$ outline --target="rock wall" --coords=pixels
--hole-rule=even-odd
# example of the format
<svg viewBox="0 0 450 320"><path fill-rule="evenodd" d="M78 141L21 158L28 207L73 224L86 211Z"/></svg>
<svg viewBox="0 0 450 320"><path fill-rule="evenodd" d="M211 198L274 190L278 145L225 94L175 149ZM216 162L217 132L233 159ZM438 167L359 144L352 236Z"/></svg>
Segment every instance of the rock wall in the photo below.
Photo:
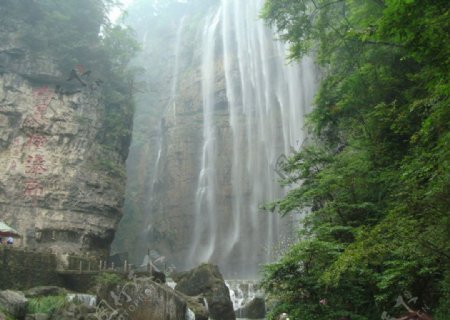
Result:
<svg viewBox="0 0 450 320"><path fill-rule="evenodd" d="M202 136L203 119L201 95L201 76L199 68L199 53L194 50L198 25L188 16L185 21L186 28L182 33L179 57L179 68L180 76L177 85L179 93L176 98L171 96L171 84L173 80L173 68L176 59L175 48L178 21L160 25L156 22L151 25L151 19L157 19L151 16L146 20L149 25L147 31L140 25L134 25L143 44L141 56L137 59L136 64L144 66L151 72L147 72L144 79L148 85L147 91L139 96L134 124L133 140L130 149L130 155L127 161L127 172L129 183L126 191L125 214L120 223L117 236L112 249L117 252L127 251L132 262L139 265L150 249L166 256L168 264L174 263L178 265L182 264L192 231L192 209L195 204L195 188L197 184ZM155 41L163 38L166 40L155 45Z"/></svg>
<svg viewBox="0 0 450 320"><path fill-rule="evenodd" d="M135 263L141 263L143 257L149 249L165 256L167 266L172 265L183 268L189 267L186 261L194 229L195 196L201 164L203 137L203 114L201 60L201 34L204 22L204 16L215 2L209 1L193 12L189 12L189 7L180 6L180 16L172 15L166 25L162 25L161 30L153 30L154 26L148 27L155 32L154 38L159 39L164 38L164 42L152 45L150 31L142 29L142 25L133 26L141 33L144 45L143 51L137 63L146 67L148 71L146 80L151 86L145 94L141 95L136 112L133 139L127 164L127 175L130 182L127 187L125 213L118 230L118 236L113 245L114 252L126 251L130 253L130 259ZM219 136L221 147L230 149L230 137L224 75L222 61L218 59L216 79L216 98L217 120L220 124ZM226 177L230 170L229 158L223 157L217 165L223 169L222 177ZM229 181L220 181L225 195L230 188ZM225 212L230 209L228 199L221 199L224 206L221 210ZM180 40L176 39L177 33L182 36ZM176 88L176 92L171 92L171 87ZM179 48L174 48L179 41ZM174 81L174 73L178 74ZM179 70L174 70L176 64Z"/></svg>
<svg viewBox="0 0 450 320"><path fill-rule="evenodd" d="M56 271L57 267L57 260L55 255L51 254L18 250L0 247L0 289L21 289L45 285L54 285L59 286L63 285L63 280Z"/></svg>
<svg viewBox="0 0 450 320"><path fill-rule="evenodd" d="M44 251L49 250L59 254L72 253L84 253L103 257L107 255L118 222L122 214L125 186L124 165L129 145L106 146L104 141L105 109L100 87L92 81L85 86L75 80L67 81L68 74L63 74L50 57L37 57L12 41L0 43L0 218L23 234L22 246Z"/></svg>
<svg viewBox="0 0 450 320"><path fill-rule="evenodd" d="M218 264L227 278L242 278L255 277L261 264L275 260L293 235L294 218L288 217L281 219L275 214L262 214L261 206L281 197L285 190L277 183L280 178L276 170L284 156L300 147L307 139L304 130L304 116L310 108L315 84L312 61L287 66L284 45L273 41L273 33L256 17L261 0L234 1L216 1L202 12L175 11L167 8L154 17L142 17L144 10L131 14L144 42L143 54L136 63L146 67L148 83L153 84L142 97L137 111L134 139L127 167L130 180L127 190L126 215L119 228L119 236L114 245L114 251L129 251L132 262L140 264L147 253L155 260L185 270L206 261Z"/></svg>

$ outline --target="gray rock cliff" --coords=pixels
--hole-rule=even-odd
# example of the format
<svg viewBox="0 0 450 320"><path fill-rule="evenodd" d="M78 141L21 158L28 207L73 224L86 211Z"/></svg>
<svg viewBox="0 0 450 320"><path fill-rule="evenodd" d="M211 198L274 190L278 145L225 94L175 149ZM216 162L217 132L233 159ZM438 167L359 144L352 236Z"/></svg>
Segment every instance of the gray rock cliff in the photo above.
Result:
<svg viewBox="0 0 450 320"><path fill-rule="evenodd" d="M125 185L124 163L128 152L128 145L119 143L115 145L105 143L105 106L100 87L92 81L85 86L75 81L67 81L68 75L63 73L50 57L35 55L9 37L11 41L0 43L0 219L11 225L22 234L21 244L26 247L52 251L59 254L73 253L106 256L114 236L116 226L122 214ZM123 121L131 122L129 118Z"/></svg>

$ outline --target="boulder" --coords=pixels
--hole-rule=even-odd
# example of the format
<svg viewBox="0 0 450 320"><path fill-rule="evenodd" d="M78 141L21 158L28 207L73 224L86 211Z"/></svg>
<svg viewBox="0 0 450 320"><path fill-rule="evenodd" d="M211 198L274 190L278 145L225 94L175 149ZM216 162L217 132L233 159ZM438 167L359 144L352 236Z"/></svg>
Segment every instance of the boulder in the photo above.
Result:
<svg viewBox="0 0 450 320"><path fill-rule="evenodd" d="M50 296L63 295L67 293L67 290L63 288L55 286L39 286L27 290L24 293L26 297L31 298L43 296Z"/></svg>
<svg viewBox="0 0 450 320"><path fill-rule="evenodd" d="M71 303L66 303L64 307L58 310L50 316L49 320L79 320L96 319L94 314L95 310L84 305L85 304Z"/></svg>
<svg viewBox="0 0 450 320"><path fill-rule="evenodd" d="M205 299L202 295L193 297L185 295L179 292L174 291L182 298L182 299L186 301L187 305L188 308L193 312L195 316L195 320L208 320L209 318L209 313L207 303Z"/></svg>
<svg viewBox="0 0 450 320"><path fill-rule="evenodd" d="M19 291L5 290L0 292L0 308L8 313L15 318L19 319L23 319L25 317L27 304L28 301L23 293Z"/></svg>
<svg viewBox="0 0 450 320"><path fill-rule="evenodd" d="M256 297L250 301L246 304L240 309L236 311L236 315L241 318L254 319L262 319L265 317L266 313L266 307L264 298L260 297Z"/></svg>
<svg viewBox="0 0 450 320"><path fill-rule="evenodd" d="M189 271L180 273L176 273L172 275L173 280L177 283L175 290L189 296L195 296L202 295L206 298L208 305L210 318L214 320L234 320L235 316L229 290L224 281L219 269L216 265L205 263Z"/></svg>
<svg viewBox="0 0 450 320"><path fill-rule="evenodd" d="M141 263L141 268L145 268L151 275L153 279L152 280L161 284L165 283L166 281L166 277L164 273L152 262L150 256L146 255L142 264Z"/></svg>
<svg viewBox="0 0 450 320"><path fill-rule="evenodd" d="M129 280L119 283L112 289L105 290L99 287L97 293L99 302L94 315L99 319L121 319L138 320L157 319L172 320L185 319L187 310L187 305L185 300L170 287L157 283L150 278L142 278L136 277Z"/></svg>

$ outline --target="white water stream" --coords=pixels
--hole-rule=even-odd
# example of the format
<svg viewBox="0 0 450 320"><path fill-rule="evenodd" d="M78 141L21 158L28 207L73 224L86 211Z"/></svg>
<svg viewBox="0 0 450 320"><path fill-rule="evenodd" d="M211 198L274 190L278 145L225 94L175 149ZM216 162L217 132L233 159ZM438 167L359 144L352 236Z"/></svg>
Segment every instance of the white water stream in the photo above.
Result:
<svg viewBox="0 0 450 320"><path fill-rule="evenodd" d="M261 213L260 206L282 196L283 192L278 183L279 178L274 170L278 157L282 154L288 155L292 149L299 149L306 138L304 130L304 117L310 111L316 84L313 60L307 57L299 63L288 64L286 60L286 47L280 42L274 41L274 34L258 17L263 0L222 0L219 7L205 19L202 46L203 148L201 154L201 168L198 179L193 235L189 259L192 266L205 261L214 261L230 275L247 277L256 274L261 264L269 261L277 253L271 252L281 235L289 232L289 226L283 227L278 215ZM224 72L229 119L231 148L221 150L218 142L218 129L216 104L217 72ZM230 209L227 213L227 223L221 223L224 213L217 210L223 185L219 185L219 169L217 163L220 157L230 157L231 169L228 177L231 188Z"/></svg>

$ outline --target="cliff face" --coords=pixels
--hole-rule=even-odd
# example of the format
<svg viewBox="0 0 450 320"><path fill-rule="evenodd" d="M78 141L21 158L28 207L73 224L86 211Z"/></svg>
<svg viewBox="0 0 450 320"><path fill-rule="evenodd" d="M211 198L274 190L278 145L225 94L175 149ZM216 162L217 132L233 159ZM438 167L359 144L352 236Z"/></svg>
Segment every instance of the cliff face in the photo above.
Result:
<svg viewBox="0 0 450 320"><path fill-rule="evenodd" d="M171 264L181 269L189 268L201 262L209 261L219 265L227 277L254 277L260 265L276 258L289 242L295 221L288 217L282 220L277 215L261 214L260 206L280 197L286 192L278 183L277 165L293 150L300 148L307 138L304 128L304 116L310 109L315 86L315 70L311 59L306 59L298 64L287 65L285 55L287 48L274 40L273 32L256 18L262 4L261 0L237 1L217 1L202 12L171 15L175 10L167 10L167 14L156 15L155 22L151 24L140 16L142 10L136 13L135 21L147 22L135 27L142 32L144 50L140 62L148 71L147 75L153 86L142 99L137 111L139 121L134 128L143 138L134 141L127 168L130 179L127 191L126 215L122 221L114 247L115 251L129 251L134 262L139 264L148 250L153 259ZM159 130L149 128L159 122ZM157 29L153 25L167 27Z"/></svg>
<svg viewBox="0 0 450 320"><path fill-rule="evenodd" d="M196 265L188 263L188 256L192 246L192 240L195 230L195 218L197 189L202 160L203 134L204 118L202 105L201 78L200 68L195 60L192 68L186 70L179 79L178 92L163 119L160 134L161 143L160 158L157 171L149 178L152 202L144 220L146 228L141 229L142 241L138 246L146 245L162 254L178 267L185 268ZM223 217L221 224L224 228L229 225L227 213L231 211L230 194L230 183L227 179L231 171L231 165L229 157L225 156L231 154L230 133L226 101L224 99L225 86L223 74L220 70L215 74L216 92L215 116L217 135L217 148L222 150L223 156L216 161L218 182L222 191L215 210Z"/></svg>
<svg viewBox="0 0 450 320"><path fill-rule="evenodd" d="M128 150L128 145L105 146L105 105L102 99L101 88L93 81L86 81L87 86L75 80L67 81L69 75L61 73L50 57L37 57L12 40L0 45L0 218L18 230L23 236L23 246L43 250L50 249L57 253L89 253L102 256L106 255L113 238L116 226L121 216L125 185L124 164Z"/></svg>
<svg viewBox="0 0 450 320"><path fill-rule="evenodd" d="M150 250L167 257L167 263L184 267L194 228L195 196L200 166L203 132L203 114L201 90L202 82L200 65L201 53L196 44L200 42L199 31L202 20L196 21L190 16L186 16L182 23L173 22L162 26L160 30L155 30L151 27L144 31L141 25L134 26L143 40L143 50L137 62L147 68L148 92L142 95L137 106L133 138L127 165L128 184L126 193L125 214L119 225L117 236L114 242L113 251L127 251L133 263L141 263L144 255ZM162 38L166 40L154 46L152 40Z"/></svg>

